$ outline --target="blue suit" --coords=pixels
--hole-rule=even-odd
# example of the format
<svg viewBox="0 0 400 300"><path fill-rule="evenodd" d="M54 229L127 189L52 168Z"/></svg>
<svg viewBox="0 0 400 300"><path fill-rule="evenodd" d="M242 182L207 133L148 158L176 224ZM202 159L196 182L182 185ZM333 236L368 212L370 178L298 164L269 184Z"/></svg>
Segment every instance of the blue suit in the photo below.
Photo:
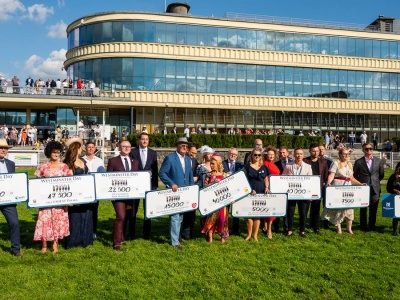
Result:
<svg viewBox="0 0 400 300"><path fill-rule="evenodd" d="M163 162L159 172L159 176L161 180L167 187L171 188L175 184L179 187L189 186L194 184L193 175L190 158L184 154L185 170L183 170L182 165L178 156L178 152L174 152L166 157ZM179 241L180 229L183 218L183 214L176 214L170 216L170 224L171 244L174 246L179 246Z"/></svg>
<svg viewBox="0 0 400 300"><path fill-rule="evenodd" d="M11 249L11 253L15 255L20 253L20 232L19 225L18 216L16 208L16 204L9 204L7 205L1 205L0 210L3 214L5 218L10 229ZM5 162L7 169L7 173L15 173L15 163L5 158Z"/></svg>

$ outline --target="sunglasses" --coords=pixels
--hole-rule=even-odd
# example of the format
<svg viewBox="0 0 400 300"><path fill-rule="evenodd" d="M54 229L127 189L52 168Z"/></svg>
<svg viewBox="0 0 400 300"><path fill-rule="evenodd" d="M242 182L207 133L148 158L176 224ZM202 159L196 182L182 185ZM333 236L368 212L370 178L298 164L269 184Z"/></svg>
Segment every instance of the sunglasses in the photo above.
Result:
<svg viewBox="0 0 400 300"><path fill-rule="evenodd" d="M374 149L372 148L364 148L365 151L372 151Z"/></svg>
<svg viewBox="0 0 400 300"><path fill-rule="evenodd" d="M261 157L261 154L253 154L253 157Z"/></svg>

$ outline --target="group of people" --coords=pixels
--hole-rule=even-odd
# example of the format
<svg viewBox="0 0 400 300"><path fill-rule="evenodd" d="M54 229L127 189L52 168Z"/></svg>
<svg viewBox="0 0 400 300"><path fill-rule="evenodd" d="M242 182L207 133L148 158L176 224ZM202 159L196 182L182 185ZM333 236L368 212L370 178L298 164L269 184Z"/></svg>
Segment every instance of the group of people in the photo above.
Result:
<svg viewBox="0 0 400 300"><path fill-rule="evenodd" d="M139 147L132 148L129 140L124 140L119 143L119 155L110 159L105 170L102 160L95 156L96 146L91 140L85 146L87 154L81 158L83 142L79 137L68 138L66 154L61 158L62 144L57 141L48 142L44 152L49 161L40 164L35 173L36 177L48 177L86 174L90 172L120 172L145 170L151 172L151 190L157 190L159 178L167 187L175 191L179 188L196 184L203 188L213 183L218 182L238 171L243 170L252 188L251 195L269 193L271 188L269 181L271 175L320 175L320 186L323 200L325 186L334 185L367 184L371 186L370 203L369 208L360 208L360 225L362 230L376 230L376 217L380 194L380 181L384 176L382 160L373 156L373 147L369 142L363 145L364 156L356 161L353 167L349 161L350 153L348 148L343 147L339 149L339 160L331 161L326 155L325 145L310 145L309 156L305 157L304 150L299 148L293 150L293 158L289 157L289 149L283 146L278 149L272 146L264 147L261 139L255 139L252 151L246 154L244 162L238 161L238 149L229 148L228 156L225 160L209 146L204 146L199 149L202 159L199 164L197 157L198 150L196 146L189 143L186 137L178 138L175 151L165 157L159 170L156 151L149 148L149 135L143 131L139 137ZM33 240L42 242L41 252L46 253L48 241L53 241L52 252L58 252L59 240L65 238L67 249L75 247L85 247L92 244L96 236L98 203L76 205L65 207L41 208L39 212ZM324 219L324 226L329 226L328 221L336 226L338 234L342 234L341 223L346 220L346 231L351 234L354 217L354 209L324 209L321 216L321 200L289 200L287 206L287 213L285 218L246 218L246 231L245 240L258 240L259 229L271 240L273 231L280 232L280 219L283 219L283 231L288 238L294 235L294 213L297 205L299 214L299 233L302 238L306 236L306 222L308 211L310 211L310 226L316 234L320 234L320 219ZM134 239L136 234L136 218L140 200L116 200L112 202L116 217L114 222L112 243L115 250L120 251L126 240ZM213 242L213 234L218 233L222 244L229 238L228 220L230 205L200 219L200 227L208 242ZM186 240L194 238L194 227L196 220L196 211L175 214L170 216L170 234L172 246L181 249L181 238ZM14 204L0 206L1 210L6 218L11 230L12 253L20 256L20 248L18 218ZM0 139L0 173L8 173L15 172L15 164L5 157L10 146L5 139ZM388 182L388 191L400 195L400 164ZM151 219L144 220L143 235L145 239L151 239ZM239 235L239 219L234 217L232 230L234 235ZM397 233L398 219L393 220L393 232Z"/></svg>
<svg viewBox="0 0 400 300"><path fill-rule="evenodd" d="M33 125L24 126L19 130L13 126L9 130L8 125L4 124L0 126L0 139L5 139L9 145L14 147L18 145L23 146L35 146L37 140L37 136L38 132L36 127Z"/></svg>

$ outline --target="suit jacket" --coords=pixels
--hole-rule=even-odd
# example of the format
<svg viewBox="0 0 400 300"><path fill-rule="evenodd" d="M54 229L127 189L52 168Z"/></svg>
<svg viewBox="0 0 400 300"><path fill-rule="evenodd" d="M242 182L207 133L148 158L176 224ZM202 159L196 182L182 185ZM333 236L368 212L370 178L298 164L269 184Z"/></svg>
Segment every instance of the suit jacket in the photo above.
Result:
<svg viewBox="0 0 400 300"><path fill-rule="evenodd" d="M117 157L110 158L108 161L107 168L107 172L119 171L123 172L125 171L125 167L121 160L120 156L115 156ZM138 161L134 159L129 157L131 164L131 170L129 171L139 171L139 165Z"/></svg>
<svg viewBox="0 0 400 300"><path fill-rule="evenodd" d="M167 187L171 188L175 183L179 187L183 187L195 184L194 183L191 162L190 158L186 155L184 156L185 164L185 171L183 170L178 154L175 152L165 157L165 158L160 169L159 176L161 180Z"/></svg>
<svg viewBox="0 0 400 300"><path fill-rule="evenodd" d="M278 168L280 172L280 174L282 174L284 169L282 165L280 158L279 160L274 163ZM288 162L287 164L291 163L292 161L293 163L293 159L289 158L288 157Z"/></svg>
<svg viewBox="0 0 400 300"><path fill-rule="evenodd" d="M315 175L320 175L321 185L321 189L327 181L329 173L328 170L328 165L326 160L322 158L318 158L319 170L319 174L312 174ZM312 161L311 162L311 157L308 157L303 159L303 161L308 164L311 165Z"/></svg>
<svg viewBox="0 0 400 300"><path fill-rule="evenodd" d="M230 172L229 163L229 159L227 159L222 162L223 166L223 170L225 173ZM234 172L236 172L242 169L244 165L242 162L236 161L235 162Z"/></svg>
<svg viewBox="0 0 400 300"><path fill-rule="evenodd" d="M157 153L154 149L147 148L147 158L145 166L142 165L142 163L140 153L140 147L136 147L131 150L129 156L132 158L138 161L139 166L139 170L151 171L151 183L152 189L154 189L158 188L158 168Z"/></svg>
<svg viewBox="0 0 400 300"><path fill-rule="evenodd" d="M172 134L176 134L177 133L175 129L174 131L172 128L171 133Z"/></svg>
<svg viewBox="0 0 400 300"><path fill-rule="evenodd" d="M190 158L191 160L191 164L193 175L193 177L196 177L196 171L199 164L198 163L197 159L195 158Z"/></svg>
<svg viewBox="0 0 400 300"><path fill-rule="evenodd" d="M365 161L365 156L355 161L353 169L354 175L353 173L354 178L363 183L369 184L371 187L371 195L380 195L380 182L384 177L384 167L383 162L381 159L374 157L372 164L372 171L370 172L368 167Z"/></svg>
<svg viewBox="0 0 400 300"><path fill-rule="evenodd" d="M10 173L14 173L15 171L15 164L14 162L10 160L5 158L5 163L9 174Z"/></svg>
<svg viewBox="0 0 400 300"><path fill-rule="evenodd" d="M301 167L301 171L299 175L313 175L311 165L308 164L303 161ZM282 173L282 175L287 175L290 173L295 174L295 163L293 160L292 162L288 163Z"/></svg>

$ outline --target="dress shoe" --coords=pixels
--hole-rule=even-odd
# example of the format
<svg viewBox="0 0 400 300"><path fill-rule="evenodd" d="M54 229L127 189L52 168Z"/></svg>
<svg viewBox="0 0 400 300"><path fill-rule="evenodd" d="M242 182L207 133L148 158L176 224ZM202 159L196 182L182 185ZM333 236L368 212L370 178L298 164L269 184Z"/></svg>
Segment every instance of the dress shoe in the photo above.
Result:
<svg viewBox="0 0 400 300"><path fill-rule="evenodd" d="M121 249L119 245L117 246L115 246L113 247L115 251L121 251Z"/></svg>
<svg viewBox="0 0 400 300"><path fill-rule="evenodd" d="M19 253L12 253L13 256L18 257L22 257L21 253L17 252Z"/></svg>
<svg viewBox="0 0 400 300"><path fill-rule="evenodd" d="M293 236L293 231L292 233L288 234L290 233L285 233L286 238L287 237L289 237Z"/></svg>

